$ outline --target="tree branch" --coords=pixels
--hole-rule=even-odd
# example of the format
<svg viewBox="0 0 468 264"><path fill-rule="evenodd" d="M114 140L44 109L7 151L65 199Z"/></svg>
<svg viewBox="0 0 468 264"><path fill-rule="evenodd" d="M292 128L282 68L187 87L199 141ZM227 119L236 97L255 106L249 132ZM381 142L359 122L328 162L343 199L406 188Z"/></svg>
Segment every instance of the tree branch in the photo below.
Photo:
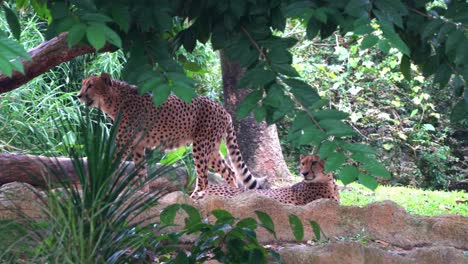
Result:
<svg viewBox="0 0 468 264"><path fill-rule="evenodd" d="M82 55L96 52L94 48L88 45L78 44L69 49L67 41L67 33L61 33L60 35L42 43L28 52L32 59L31 61L22 60L25 72L24 75L16 71L13 74L12 78L0 73L0 94L5 93L17 88L43 73L60 64ZM109 52L118 50L114 45L107 44L98 52Z"/></svg>

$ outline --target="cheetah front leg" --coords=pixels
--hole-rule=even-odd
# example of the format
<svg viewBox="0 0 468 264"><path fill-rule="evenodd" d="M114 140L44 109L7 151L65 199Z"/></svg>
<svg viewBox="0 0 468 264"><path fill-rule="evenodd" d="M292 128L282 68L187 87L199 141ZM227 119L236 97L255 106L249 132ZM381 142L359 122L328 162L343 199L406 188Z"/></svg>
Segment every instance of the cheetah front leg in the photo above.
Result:
<svg viewBox="0 0 468 264"><path fill-rule="evenodd" d="M147 174L148 174L146 161L145 160L145 147L142 145L138 145L135 149L132 154L132 160L134 163L135 168L138 168L138 175L136 180L131 183L134 184L139 184L144 183L144 187L140 190L144 192L148 192L150 191L149 184L147 181Z"/></svg>
<svg viewBox="0 0 468 264"><path fill-rule="evenodd" d="M120 163L126 161L130 154L135 167L135 169L139 169L136 179L132 180L130 184L139 184L146 181L147 175L147 165L144 159L145 148L142 144L135 147L128 143L128 138L123 135L119 133L116 135L117 149L116 156L123 155L120 158ZM150 184L146 183L141 190L145 192L149 192L149 185Z"/></svg>

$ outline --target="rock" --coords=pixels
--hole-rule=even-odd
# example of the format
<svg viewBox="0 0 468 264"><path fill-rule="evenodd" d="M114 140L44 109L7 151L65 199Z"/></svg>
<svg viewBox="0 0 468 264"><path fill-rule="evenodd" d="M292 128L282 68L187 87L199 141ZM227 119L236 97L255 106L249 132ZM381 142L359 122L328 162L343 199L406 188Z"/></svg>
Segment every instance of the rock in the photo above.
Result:
<svg viewBox="0 0 468 264"><path fill-rule="evenodd" d="M337 263L356 264L367 263L372 264L376 263L399 264L411 264L415 263L422 264L433 264L437 263L452 264L458 264L467 263L468 260L464 256L463 250L459 250L454 248L440 246L424 248L417 248L410 250L391 250L387 251L374 246L365 246L357 242L340 242L331 244L319 246L301 245L287 246L279 250L282 259L285 264L304 264L308 263L333 264Z"/></svg>
<svg viewBox="0 0 468 264"><path fill-rule="evenodd" d="M181 192L172 192L160 199L158 205L138 217L135 221L143 220L147 223L158 221L158 216L165 207L177 203L188 203L198 208L202 216L214 220L210 212L216 209L226 210L237 218L256 217L255 210L262 211L270 215L275 225L277 239L262 227L257 228L257 238L261 243L277 245L285 263L451 263L468 263L468 259L463 256L463 250L468 251L468 217L456 215L447 215L428 217L409 214L400 206L391 201L377 202L364 207L352 206L341 206L335 201L323 199L317 200L304 206L297 206L280 203L273 199L254 192L243 193L234 198L211 196L195 202ZM40 208L37 204L39 197L43 195L28 184L18 183L9 183L0 187L0 219L13 219L19 216L13 212L18 209L28 215L34 217L40 217ZM303 222L305 229L304 240L298 243L294 237L289 224L290 214L296 214ZM322 245L314 246L305 243L315 239L309 220L318 222L324 234L328 237L330 241L321 241ZM171 227L164 232L179 231L183 227L186 214L178 214L175 221L178 226ZM191 243L198 237L194 235L182 237L180 243ZM356 242L363 238L369 246ZM283 246L288 243L293 245Z"/></svg>
<svg viewBox="0 0 468 264"><path fill-rule="evenodd" d="M30 217L37 218L41 216L41 213L39 203L39 198L44 197L42 193L29 184L25 183L16 182L12 182L0 186L0 219L14 219L20 217L21 214L24 214Z"/></svg>

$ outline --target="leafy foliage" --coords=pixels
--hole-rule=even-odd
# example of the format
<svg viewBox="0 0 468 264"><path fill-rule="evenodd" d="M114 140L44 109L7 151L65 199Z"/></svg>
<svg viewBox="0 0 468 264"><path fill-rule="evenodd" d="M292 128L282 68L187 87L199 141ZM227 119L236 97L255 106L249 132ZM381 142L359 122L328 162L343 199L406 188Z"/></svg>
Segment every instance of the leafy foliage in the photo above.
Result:
<svg viewBox="0 0 468 264"><path fill-rule="evenodd" d="M266 258L269 252L258 242L255 231L257 227L261 225L253 218L237 219L228 212L224 210L215 210L210 213L217 219L212 225L207 219L202 219L196 208L186 204L174 204L167 207L161 212L160 219L163 226L173 226L177 212L180 210L186 213L185 226L183 230L173 235L178 238L183 235L196 234L200 234L188 251L177 250L177 239L169 247L177 251L177 256L169 263L180 263L181 260L185 263L199 263L211 259L215 259L223 263L266 263ZM270 252L277 261L281 262L279 255L275 252ZM261 211L259 218L261 220L270 217ZM268 230L275 228L269 225Z"/></svg>
<svg viewBox="0 0 468 264"><path fill-rule="evenodd" d="M345 156L334 154L332 161L327 160L327 169L334 170L353 162L361 163L359 170L361 182L373 189L375 181L365 180L368 176L389 177L387 173L373 165L377 162L374 155L355 148L342 149L341 144L356 136L356 132L344 122L342 114L330 112L323 113L326 103L310 85L300 79L298 71L292 65L292 55L289 50L297 41L292 37L278 37L277 31L284 31L287 19L299 19L307 26L306 35L310 40L316 36L327 38L337 30L342 34L352 33L364 37L360 47L368 48L376 45L385 53L393 46L403 54L400 68L408 79L409 60L421 68L425 76L434 76L434 82L444 86L448 84L452 77L460 80L458 90L466 89L468 74L466 43L466 12L468 4L462 1L452 1L442 4L429 1L328 1L314 2L298 0L260 0L231 2L206 0L188 1L172 1L166 0L153 3L144 3L129 1L114 3L86 1L44 3L40 1L31 1L34 9L40 16L49 21L48 34L54 36L61 32L69 32L68 38L69 44L88 43L98 50L107 43L123 50L127 60L124 70L124 78L139 86L141 92L152 92L155 105L161 104L171 92L188 102L194 96L193 81L184 74L183 64L174 54L182 47L190 53L196 48L198 43L210 43L215 50L223 50L228 58L237 60L248 70L238 84L239 88L250 87L254 89L253 94L239 111L241 117L252 111L258 121L265 119L268 123L278 122L287 114L295 117L290 131L292 143L300 145L312 145L319 148L327 142L336 142L336 152ZM462 119L468 107L466 91L464 99L460 99L452 115L454 121ZM17 36L17 19L4 4L11 32ZM2 64L2 71L10 73L13 64L8 60ZM17 8L27 8L27 2L16 1ZM25 56L25 54L9 52L9 56ZM285 98L279 102L271 99L271 96Z"/></svg>

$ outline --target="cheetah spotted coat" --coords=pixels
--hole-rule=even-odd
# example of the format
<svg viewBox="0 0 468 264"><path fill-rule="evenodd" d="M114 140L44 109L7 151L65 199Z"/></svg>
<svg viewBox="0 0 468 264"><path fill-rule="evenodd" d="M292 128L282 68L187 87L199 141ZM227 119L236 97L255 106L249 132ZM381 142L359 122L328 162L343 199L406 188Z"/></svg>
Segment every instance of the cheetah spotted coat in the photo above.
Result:
<svg viewBox="0 0 468 264"><path fill-rule="evenodd" d="M201 198L212 195L232 198L242 193L249 192L255 192L267 196L285 204L304 205L312 201L323 198L335 200L335 201L339 202L339 194L337 186L332 174L325 174L324 172L323 161L320 161L318 155L306 156L301 157L301 165L300 170L304 180L292 186L275 189L243 190L245 189L235 188L225 185L219 185L209 184L207 189L197 196Z"/></svg>
<svg viewBox="0 0 468 264"><path fill-rule="evenodd" d="M109 74L104 73L99 76L92 76L82 81L82 88L78 96L83 103L88 107L96 106L115 120L120 112L120 121L116 139L119 147L127 146L127 157L133 149L132 158L135 164L139 164L144 158L145 148L159 147L163 149L173 149L193 142L193 155L197 173L197 183L195 191L205 190L208 184L208 166L221 174L229 186L237 187L236 177L249 189L261 188L262 179L254 179L243 160L237 144L236 136L230 116L223 107L206 97L195 97L191 103L186 103L174 95L170 95L166 102L156 108L152 101L152 94L139 95L135 86L116 80L112 80ZM222 139L226 139L230 159L234 165L235 173L219 152L220 143Z"/></svg>

